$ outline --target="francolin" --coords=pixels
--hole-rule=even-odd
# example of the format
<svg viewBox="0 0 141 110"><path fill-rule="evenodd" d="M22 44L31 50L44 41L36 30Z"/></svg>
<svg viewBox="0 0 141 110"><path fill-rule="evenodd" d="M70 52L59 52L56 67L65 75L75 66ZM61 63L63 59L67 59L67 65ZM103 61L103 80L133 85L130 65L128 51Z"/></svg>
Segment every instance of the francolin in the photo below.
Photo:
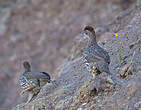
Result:
<svg viewBox="0 0 141 110"><path fill-rule="evenodd" d="M41 88L47 83L50 83L51 81L50 75L48 73L44 72L33 72L31 71L31 67L28 61L24 61L26 62L23 62L23 66L25 70L20 76L19 79L20 86L22 90L21 95L25 94L26 92L28 95L28 99L26 103L27 103L31 102L34 98L39 93Z"/></svg>
<svg viewBox="0 0 141 110"><path fill-rule="evenodd" d="M106 72L107 73L109 77L108 78L109 82L113 83L112 79L110 77L111 77L111 74L109 70L110 58L110 57L107 51L98 45L97 41L96 40L96 36L94 28L91 26L86 26L83 30L82 34L87 36L89 37L89 41L87 45L84 49L83 52L83 56L85 59L87 63L87 65L89 68L89 70L92 74L94 76L103 72Z"/></svg>

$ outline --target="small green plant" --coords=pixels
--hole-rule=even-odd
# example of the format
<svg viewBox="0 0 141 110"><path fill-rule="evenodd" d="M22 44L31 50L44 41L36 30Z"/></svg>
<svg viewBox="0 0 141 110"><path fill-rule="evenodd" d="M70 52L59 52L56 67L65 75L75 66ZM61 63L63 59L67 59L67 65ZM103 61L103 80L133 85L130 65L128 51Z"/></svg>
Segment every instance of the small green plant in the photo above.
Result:
<svg viewBox="0 0 141 110"><path fill-rule="evenodd" d="M122 49L120 48L118 52L118 61L120 65L123 61L123 58Z"/></svg>
<svg viewBox="0 0 141 110"><path fill-rule="evenodd" d="M141 0L137 0L136 2L136 6L139 6L141 4Z"/></svg>
<svg viewBox="0 0 141 110"><path fill-rule="evenodd" d="M132 63L132 59L131 56L128 60L129 63Z"/></svg>
<svg viewBox="0 0 141 110"><path fill-rule="evenodd" d="M133 59L135 55L135 51L134 50L132 57L131 56L128 60L131 65L133 63Z"/></svg>

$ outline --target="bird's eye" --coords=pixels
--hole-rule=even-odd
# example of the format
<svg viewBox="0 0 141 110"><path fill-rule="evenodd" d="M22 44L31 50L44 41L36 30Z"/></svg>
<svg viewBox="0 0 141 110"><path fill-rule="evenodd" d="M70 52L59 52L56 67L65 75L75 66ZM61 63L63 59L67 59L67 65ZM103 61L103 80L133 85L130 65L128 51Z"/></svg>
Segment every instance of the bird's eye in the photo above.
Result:
<svg viewBox="0 0 141 110"><path fill-rule="evenodd" d="M88 32L86 31L84 31L80 34L84 35L88 35Z"/></svg>
<svg viewBox="0 0 141 110"><path fill-rule="evenodd" d="M86 30L85 34L88 35L88 32Z"/></svg>

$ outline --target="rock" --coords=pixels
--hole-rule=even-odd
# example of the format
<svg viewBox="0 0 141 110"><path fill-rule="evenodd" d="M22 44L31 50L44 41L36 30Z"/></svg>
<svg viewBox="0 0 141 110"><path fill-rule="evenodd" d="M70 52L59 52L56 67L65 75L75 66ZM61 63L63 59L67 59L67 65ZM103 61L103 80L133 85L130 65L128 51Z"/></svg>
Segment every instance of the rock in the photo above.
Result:
<svg viewBox="0 0 141 110"><path fill-rule="evenodd" d="M41 91L36 99L28 105L25 106L25 109L44 109L53 110L57 109L58 110L64 109L67 110L71 109L80 110L86 109L95 110L99 109L102 110L117 110L115 109L131 110L140 109L141 94L140 90L141 86L141 75L139 71L140 69L141 63L137 62L140 60L141 52L136 50L140 50L140 45L136 46L136 48L129 48L130 44L131 44L136 40L140 39L141 38L137 35L141 35L141 31L137 29L141 28L141 11L136 10L134 14L135 14L137 24L132 23L132 19L128 26L126 26L121 30L118 32L120 36L118 39L112 37L106 40L108 41L102 46L104 47L110 52L111 56L111 66L114 70L114 66L118 63L117 52L118 49L121 48L123 49L123 56L125 61L127 62L129 58L130 58L134 51L136 52L134 59L132 61L133 68L133 72L132 76L127 79L119 79L115 73L113 73L112 72L114 81L119 82L119 86L118 84L114 85L107 82L106 79L106 74L102 73L103 74L99 74L94 77L91 75L85 66L85 60L80 56L82 55L78 54L78 57L74 57L71 61L66 61L64 66L61 66L58 72L58 73L61 72L60 77L56 79L55 83L56 81L57 86L51 85L46 85ZM22 108L19 110L23 110ZM119 74L118 71L117 74Z"/></svg>
<svg viewBox="0 0 141 110"><path fill-rule="evenodd" d="M133 50L140 51L139 46L140 43L135 43L140 37L140 13L139 6L137 10L133 7L123 12L119 3L120 0L109 0L108 2L104 0L89 0L87 1L77 0L21 0L0 0L0 22L2 27L0 37L0 100L0 110L10 110L18 104L20 104L26 101L26 97L21 99L19 93L19 88L17 80L21 72L21 65L20 65L23 60L29 60L33 65L33 70L38 71L42 70L51 73L52 78L58 80L59 75L64 80L62 75L71 70L72 66L79 68L77 65L79 65L78 62L81 56L81 50L86 43L87 43L87 39L84 39L79 35L81 28L88 24L95 26L97 30L96 35L100 37L99 43L103 43L102 47L106 48L110 53L112 60L110 67L110 71L113 73L113 77L120 73L115 71L115 67L118 65L117 58L116 54L119 47L120 43L126 41L123 45L124 49L124 53L123 54L127 61ZM39 95L34 102L26 106L26 109L44 109L46 110L50 109L53 110L53 107L58 109L63 108L62 105L66 108L77 109L77 108L84 109L109 109L116 110L119 106L111 95L114 91L105 92L108 96L106 97L101 95L93 94L91 100L87 102L87 98L83 101L87 103L81 103L78 96L79 92L75 92L74 96L69 95L64 99L62 94L65 94L68 88L75 84L75 83L69 84L74 81L70 79L71 75L67 80L68 87L63 88L56 82L55 86L51 85L45 86L41 91ZM133 76L141 73L140 64L140 53L138 52L133 62L133 75L124 79L118 79L117 77L114 77L120 85L122 82L125 88L128 79L129 82L131 78L141 77L139 76ZM83 94L89 90L95 93L95 89L93 89L93 86L89 83L91 86L83 90L83 84L79 87ZM50 102L46 97L49 93L54 100L55 104ZM114 32L118 32L120 37L118 39L112 36ZM85 82L84 80L84 84L86 84L93 79L91 75ZM110 105L105 107L105 103L113 103ZM66 59L69 55L73 55L70 59ZM131 45L131 51L128 51L129 45ZM115 90L121 90L117 86ZM101 102L105 99L108 102ZM33 106L32 105L35 103L38 105ZM92 92L88 92L88 96ZM134 4L137 1L133 0ZM76 83L76 88L79 84ZM13 1L13 5L9 5L12 3ZM80 82L81 80L82 76L79 80ZM130 39L128 40L127 35ZM120 12L122 14L117 14ZM109 20L111 22L108 24ZM102 28L97 28L100 26ZM61 69L56 69L58 67ZM72 74L71 72L68 73Z"/></svg>

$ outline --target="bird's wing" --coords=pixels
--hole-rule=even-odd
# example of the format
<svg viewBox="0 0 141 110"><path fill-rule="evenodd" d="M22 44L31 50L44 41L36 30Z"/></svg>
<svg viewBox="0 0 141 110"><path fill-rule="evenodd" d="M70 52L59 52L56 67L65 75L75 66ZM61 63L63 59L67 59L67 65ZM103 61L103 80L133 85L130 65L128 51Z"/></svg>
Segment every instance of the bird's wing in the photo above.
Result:
<svg viewBox="0 0 141 110"><path fill-rule="evenodd" d="M27 74L29 78L30 76L31 80L32 78L35 79L49 79L50 81L50 77L48 73L42 72L28 72Z"/></svg>
<svg viewBox="0 0 141 110"><path fill-rule="evenodd" d="M110 64L110 57L107 51L102 48L98 45L94 45L91 43L87 45L83 50L83 54L85 58L89 63L92 62L96 62L100 60L104 60L106 63Z"/></svg>
<svg viewBox="0 0 141 110"><path fill-rule="evenodd" d="M85 58L88 62L88 63L92 62L96 62L102 59L102 58L97 55L92 55L94 54L90 53L86 55Z"/></svg>
<svg viewBox="0 0 141 110"><path fill-rule="evenodd" d="M98 52L93 46L88 46L90 47L86 46L88 47L84 48L83 54L85 59L89 62L88 63L92 62L96 62L103 59L104 58L100 56Z"/></svg>
<svg viewBox="0 0 141 110"><path fill-rule="evenodd" d="M107 51L99 46L100 45L97 45L95 51L98 55L98 56L102 58L109 64L110 64L110 57Z"/></svg>

